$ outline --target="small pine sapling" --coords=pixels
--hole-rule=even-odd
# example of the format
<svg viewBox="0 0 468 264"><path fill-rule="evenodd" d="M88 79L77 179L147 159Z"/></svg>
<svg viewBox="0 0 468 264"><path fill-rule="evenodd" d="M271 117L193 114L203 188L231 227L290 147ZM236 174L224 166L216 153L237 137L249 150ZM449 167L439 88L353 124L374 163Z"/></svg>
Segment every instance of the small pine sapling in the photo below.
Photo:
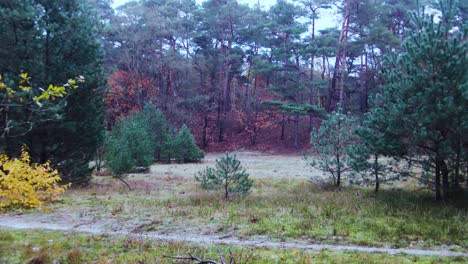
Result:
<svg viewBox="0 0 468 264"><path fill-rule="evenodd" d="M198 181L203 189L222 189L224 193L224 198L228 199L230 193L248 194L253 184L253 181L249 179L249 175L242 167L240 162L235 155L231 156L227 153L224 157L219 160L216 160L216 165L214 169L209 167L202 171L198 172L195 176L196 181Z"/></svg>
<svg viewBox="0 0 468 264"><path fill-rule="evenodd" d="M306 160L311 160L308 164L312 167L319 169L330 176L335 187L339 188L344 174L351 169L348 165L348 159L347 150L354 140L354 120L343 113L341 106L337 111L327 115L327 117L322 123L319 129L311 132L311 139L312 149L310 155L306 156ZM323 178L314 178L310 180L323 182Z"/></svg>

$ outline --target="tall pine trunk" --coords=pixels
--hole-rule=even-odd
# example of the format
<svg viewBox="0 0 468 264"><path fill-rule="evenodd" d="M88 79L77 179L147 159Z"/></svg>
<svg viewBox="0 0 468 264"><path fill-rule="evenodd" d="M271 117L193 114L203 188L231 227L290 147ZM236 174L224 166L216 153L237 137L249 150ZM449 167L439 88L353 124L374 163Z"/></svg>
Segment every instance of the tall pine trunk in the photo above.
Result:
<svg viewBox="0 0 468 264"><path fill-rule="evenodd" d="M339 38L338 50L336 56L335 60L335 64L332 81L328 108L328 112L331 112L337 109L336 108L337 104L343 104L344 94L344 79L346 75L346 69L347 42L348 37L350 12L350 0L345 0L345 13ZM339 78L339 84L337 83Z"/></svg>
<svg viewBox="0 0 468 264"><path fill-rule="evenodd" d="M295 148L299 148L299 114L295 114L294 131L294 146Z"/></svg>
<svg viewBox="0 0 468 264"><path fill-rule="evenodd" d="M437 201L441 201L442 200L441 195L441 190L440 185L441 187L440 178L440 164L438 160L437 160L435 165L435 185L436 199Z"/></svg>
<svg viewBox="0 0 468 264"><path fill-rule="evenodd" d="M374 168L375 184L375 192L376 194L379 190L379 184L380 186L379 178L378 161L378 155L374 155Z"/></svg>

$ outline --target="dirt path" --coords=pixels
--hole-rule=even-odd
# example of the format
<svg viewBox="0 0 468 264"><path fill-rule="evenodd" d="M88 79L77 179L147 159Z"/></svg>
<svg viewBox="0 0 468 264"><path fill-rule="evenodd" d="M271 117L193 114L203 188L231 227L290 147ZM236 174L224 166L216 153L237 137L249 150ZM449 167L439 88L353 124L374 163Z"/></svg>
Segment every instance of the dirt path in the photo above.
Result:
<svg viewBox="0 0 468 264"><path fill-rule="evenodd" d="M76 226L72 226L65 224L56 224L40 222L13 216L0 216L0 228L7 229L30 229L51 230L81 232L95 234L115 235L126 236L138 239L163 241L186 242L199 244L212 245L220 244L253 247L259 247L285 249L299 249L317 251L323 250L340 251L351 251L371 253L400 254L406 254L424 256L457 257L457 256L468 257L468 253L462 252L455 252L442 248L426 250L421 249L401 248L397 249L382 247L383 248L352 245L316 244L305 241L295 240L284 242L274 241L268 238L260 238L244 240L235 237L227 236L219 236L199 234L186 232L174 233L159 233L155 232L133 233L126 230L110 230L104 227L92 224L88 225L84 224Z"/></svg>

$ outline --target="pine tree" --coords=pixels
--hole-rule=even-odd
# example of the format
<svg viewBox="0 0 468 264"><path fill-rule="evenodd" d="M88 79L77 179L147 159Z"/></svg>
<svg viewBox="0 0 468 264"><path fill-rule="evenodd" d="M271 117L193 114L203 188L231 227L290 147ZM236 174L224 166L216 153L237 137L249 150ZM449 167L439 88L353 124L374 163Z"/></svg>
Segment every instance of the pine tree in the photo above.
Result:
<svg viewBox="0 0 468 264"><path fill-rule="evenodd" d="M189 128L185 124L179 131L175 139L175 157L176 161L184 163L191 162L195 162L200 160L204 157L204 153L200 150L196 144L195 139L191 133Z"/></svg>
<svg viewBox="0 0 468 264"><path fill-rule="evenodd" d="M154 143L154 160L159 161L161 158L161 154L165 141L167 137L167 133L169 133L169 129L165 115L158 109L152 105L147 104L141 114L146 120L149 126L149 130L148 132Z"/></svg>
<svg viewBox="0 0 468 264"><path fill-rule="evenodd" d="M319 129L312 132L311 135L311 146L312 144L311 155L305 158L308 160L311 159L310 166L317 168L329 175L335 187L340 188L344 173L352 170L348 163L349 159L348 150L355 138L354 133L355 128L354 126L355 120L344 113L340 106L337 111L327 115L327 117L321 124ZM322 182L324 178L312 178L312 180Z"/></svg>
<svg viewBox="0 0 468 264"><path fill-rule="evenodd" d="M50 83L56 84L65 83L68 79L81 75L85 77L86 81L80 88L70 94L59 119L55 118L49 118L50 122L44 122L34 128L31 132L24 136L9 140L6 144L6 150L18 149L21 145L25 144L30 148L32 160L41 163L51 159L53 165L57 167L64 181L80 184L85 184L89 181L92 170L88 164L93 158L97 147L103 138L102 94L100 89L105 81L101 71L101 54L96 32L99 23L96 19L95 12L86 2L75 0L25 0L23 1L0 1L0 15L2 22L0 26L0 38L3 42L0 46L0 71L12 79L23 71L34 77L34 86L47 88Z"/></svg>
<svg viewBox="0 0 468 264"><path fill-rule="evenodd" d="M268 28L270 32L271 61L272 65L268 67L272 84L267 89L275 95L275 100L265 100L262 104L269 106L286 116L294 116L294 147L299 148L299 135L300 117L307 115L318 113L319 111L316 107L308 103L304 102L307 94L306 86L301 69L301 60L309 55L303 55L305 46L301 39L301 34L305 33L306 29L305 25L298 21L304 13L302 9L295 5L286 1L280 0L270 9L271 22L269 21ZM284 131L285 122L283 118L282 127L282 131ZM284 135L282 134L282 140Z"/></svg>
<svg viewBox="0 0 468 264"><path fill-rule="evenodd" d="M175 134L175 132L171 131L169 131L169 132L165 134L165 138L163 143L161 147L161 150L160 161L165 161L163 162L171 163L172 161L176 156L176 149L177 144Z"/></svg>
<svg viewBox="0 0 468 264"><path fill-rule="evenodd" d="M145 117L142 113L135 113L126 118L119 120L112 130L112 133L107 136L105 144L105 154L104 156L106 168L110 171L113 176L123 181L123 177L137 167L142 167L147 168L152 164L154 157L155 141L150 135L150 125ZM130 188L130 187L126 182L125 184Z"/></svg>
<svg viewBox="0 0 468 264"><path fill-rule="evenodd" d="M215 168L206 167L206 170L198 172L195 176L196 181L200 182L202 188L207 189L222 189L224 193L224 198L228 199L230 193L234 193L247 194L250 190L253 184L253 181L249 179L249 175L242 167L240 161L234 156L230 156L227 152L226 155L219 160L216 160L216 164Z"/></svg>
<svg viewBox="0 0 468 264"><path fill-rule="evenodd" d="M386 59L382 76L384 83L381 90L375 101L376 106L368 115L370 120L368 125L371 129L379 132L388 144L382 146L381 152L392 153L392 156L400 158L424 168L424 172L417 177L435 190L437 200L448 199L452 192L457 189L461 175L461 167L466 161L466 147L468 129L466 105L468 105L467 89L468 67L467 59L466 24L459 27L453 28L453 16L454 0L440 1L440 10L443 16L439 22L435 22L434 18L423 13L413 14L412 21L415 32L408 32L408 36L404 43L400 54L390 54Z"/></svg>
<svg viewBox="0 0 468 264"><path fill-rule="evenodd" d="M381 181L384 180L388 181L401 178L399 177L395 177L391 178L390 173L398 168L394 163L390 156L399 154L398 151L400 151L402 142L395 138L386 138L378 131L373 129L369 122L371 122L371 114L367 114L364 118L362 125L357 127L355 131L357 138L349 147L347 151L349 158L349 162L348 163L353 170L350 176L354 184L364 184L373 182L375 186L375 192L377 193L379 189Z"/></svg>

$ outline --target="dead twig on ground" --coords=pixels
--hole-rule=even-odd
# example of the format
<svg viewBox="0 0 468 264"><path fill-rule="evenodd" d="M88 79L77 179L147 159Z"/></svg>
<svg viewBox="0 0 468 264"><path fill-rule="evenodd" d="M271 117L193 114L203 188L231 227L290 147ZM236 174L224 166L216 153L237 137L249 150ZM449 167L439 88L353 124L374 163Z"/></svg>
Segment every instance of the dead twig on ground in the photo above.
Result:
<svg viewBox="0 0 468 264"><path fill-rule="evenodd" d="M184 261L189 261L187 262L183 262L181 263L188 264L192 263L199 264L235 264L235 259L233 255L231 250L229 248L229 263L227 263L223 256L222 251L219 247L217 250L219 259L219 262L212 259L205 259L192 255L194 254L188 253L188 256L171 256L165 255L162 257L173 259Z"/></svg>

